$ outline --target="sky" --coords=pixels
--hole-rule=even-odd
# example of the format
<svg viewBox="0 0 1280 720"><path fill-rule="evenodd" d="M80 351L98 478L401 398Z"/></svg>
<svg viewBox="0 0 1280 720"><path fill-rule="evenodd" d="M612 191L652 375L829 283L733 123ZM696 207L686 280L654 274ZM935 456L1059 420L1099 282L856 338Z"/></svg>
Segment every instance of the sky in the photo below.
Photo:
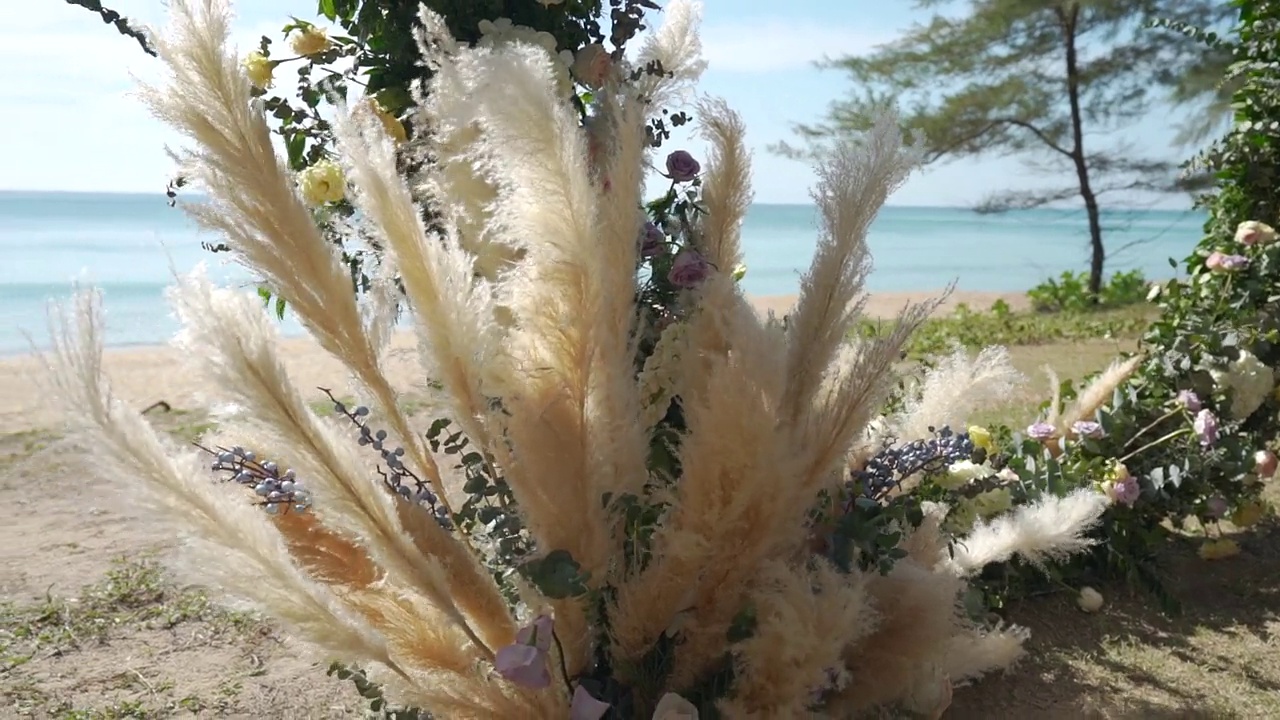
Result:
<svg viewBox="0 0 1280 720"><path fill-rule="evenodd" d="M139 81L160 79L160 63L89 11L55 0L28 0L0 26L0 64L7 72L0 89L0 190L162 192L174 168L164 147L182 140L156 119L131 94ZM794 124L820 122L829 104L854 88L839 71L815 68L815 60L866 52L928 16L912 10L907 0L704 0L702 43L709 65L698 91L722 97L744 116L752 150L756 202L806 203L814 175L806 164L771 154L768 145L794 138ZM1059 184L1036 175L1017 160L981 158L931 166L918 172L888 202L893 205L968 206L1001 189ZM315 0L241 0L236 3L235 41L248 51L264 33L275 37L289 15L314 19ZM1179 160L1188 152L1172 149L1168 113L1157 113L1132 130L1148 150ZM106 4L138 22L162 26L165 19L163 0L114 0ZM1131 206L1185 208L1186 196L1172 196L1154 205L1147 199L1134 198ZM700 149L696 140L675 137L696 153Z"/></svg>

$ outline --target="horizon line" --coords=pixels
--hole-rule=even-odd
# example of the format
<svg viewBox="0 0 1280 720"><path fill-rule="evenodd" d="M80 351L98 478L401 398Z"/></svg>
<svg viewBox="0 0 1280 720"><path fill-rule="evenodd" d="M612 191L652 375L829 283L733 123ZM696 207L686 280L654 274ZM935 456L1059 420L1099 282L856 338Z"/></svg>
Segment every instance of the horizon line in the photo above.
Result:
<svg viewBox="0 0 1280 720"><path fill-rule="evenodd" d="M139 198L144 197L158 197L166 194L162 191L149 192L143 191L83 190L59 190L35 189L0 188L0 195L15 195L24 194L102 196L127 197ZM973 205L916 204L886 202L882 207L889 208L953 210L977 211ZM1194 208L1164 208L1113 206L1103 211L1151 211L1191 213L1202 212ZM751 205L782 207L814 207L813 203L753 201ZM1040 209L1057 211L1072 210L1083 210L1083 208L1067 207L1047 205ZM1027 211L1022 209L991 213L996 214ZM186 194L204 197L199 193L191 192Z"/></svg>

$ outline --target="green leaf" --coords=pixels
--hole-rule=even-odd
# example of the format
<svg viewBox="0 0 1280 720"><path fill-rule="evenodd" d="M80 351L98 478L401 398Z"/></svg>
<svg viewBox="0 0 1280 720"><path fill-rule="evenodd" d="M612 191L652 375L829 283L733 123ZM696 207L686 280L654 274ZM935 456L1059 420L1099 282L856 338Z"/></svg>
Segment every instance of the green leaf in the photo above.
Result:
<svg viewBox="0 0 1280 720"><path fill-rule="evenodd" d="M335 21L337 18L337 12L334 0L319 0L319 12L330 21Z"/></svg>
<svg viewBox="0 0 1280 720"><path fill-rule="evenodd" d="M551 599L564 599L580 596L586 593L587 587L585 583L587 575L567 550L560 549L552 551L542 558L529 561L520 566L521 571L542 594Z"/></svg>

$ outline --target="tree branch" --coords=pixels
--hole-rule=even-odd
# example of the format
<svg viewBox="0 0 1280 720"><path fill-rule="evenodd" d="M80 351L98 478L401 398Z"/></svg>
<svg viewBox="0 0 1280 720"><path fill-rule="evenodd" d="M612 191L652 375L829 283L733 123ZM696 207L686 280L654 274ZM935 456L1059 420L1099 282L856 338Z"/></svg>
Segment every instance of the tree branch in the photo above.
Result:
<svg viewBox="0 0 1280 720"><path fill-rule="evenodd" d="M947 146L936 150L928 154L926 158L926 163L933 163L960 147L980 138L995 129L1003 125L1011 125L1029 130L1048 147L1052 150L1070 159L1074 159L1074 154L1057 143L1043 131L1031 123L1015 118L997 118L990 121L979 130L963 137Z"/></svg>

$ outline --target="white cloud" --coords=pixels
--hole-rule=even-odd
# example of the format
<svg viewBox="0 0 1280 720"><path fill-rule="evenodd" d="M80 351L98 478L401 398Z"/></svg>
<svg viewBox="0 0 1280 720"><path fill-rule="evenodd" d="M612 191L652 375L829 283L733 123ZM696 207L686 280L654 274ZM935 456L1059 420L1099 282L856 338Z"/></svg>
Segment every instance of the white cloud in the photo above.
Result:
<svg viewBox="0 0 1280 720"><path fill-rule="evenodd" d="M95 14L59 0L43 0L12 16L0 31L0 64L12 70L0 86L0 162L0 189L160 191L174 169L164 150L164 144L178 142L177 135L153 118L133 93L140 81L158 81L164 71L159 61L145 54L133 39L120 35ZM233 43L247 50L264 33L276 35L290 9L297 13L298 0L272 0L233 20ZM167 14L162 0L116 0L107 4L138 24L163 24Z"/></svg>
<svg viewBox="0 0 1280 720"><path fill-rule="evenodd" d="M891 37L846 27L825 25L816 21L766 17L737 22L708 24L704 27L703 36L704 54L713 72L759 73L803 69L824 58L863 53Z"/></svg>

